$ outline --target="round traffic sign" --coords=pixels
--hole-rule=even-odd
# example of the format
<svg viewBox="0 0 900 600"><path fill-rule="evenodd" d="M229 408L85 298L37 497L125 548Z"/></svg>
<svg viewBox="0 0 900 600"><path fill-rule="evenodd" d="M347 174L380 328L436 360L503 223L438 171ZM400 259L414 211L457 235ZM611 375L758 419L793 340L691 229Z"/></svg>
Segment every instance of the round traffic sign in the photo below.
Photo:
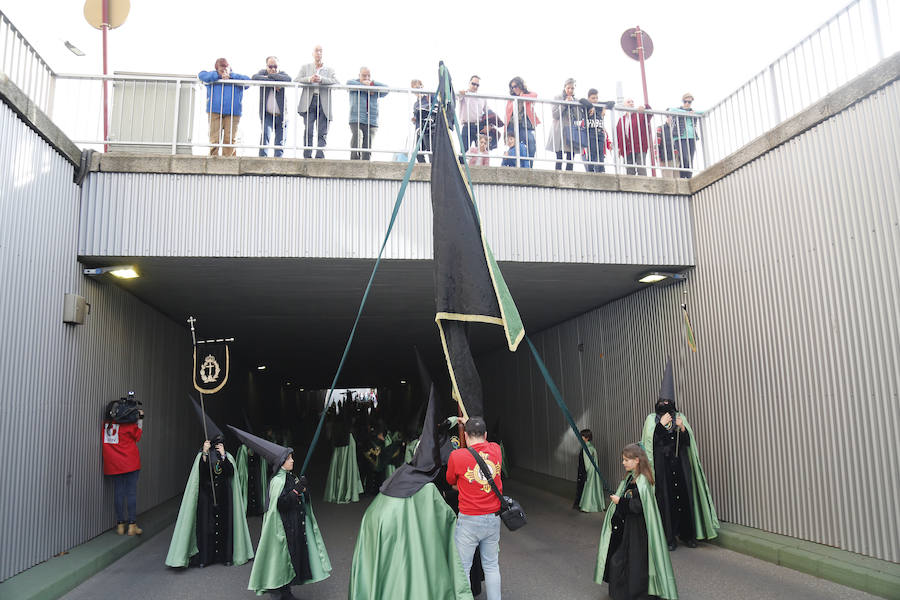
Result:
<svg viewBox="0 0 900 600"><path fill-rule="evenodd" d="M643 41L643 56L646 61L653 54L653 43L649 35L644 31L637 28L630 28L623 33L621 39L621 46L626 55L637 61L640 60L639 53L639 42Z"/></svg>
<svg viewBox="0 0 900 600"><path fill-rule="evenodd" d="M103 24L102 13L103 15L103 1L108 2L108 24L110 29L114 29L122 25L127 18L130 8L130 0L86 0L84 7L84 15L88 23L94 28L101 29Z"/></svg>

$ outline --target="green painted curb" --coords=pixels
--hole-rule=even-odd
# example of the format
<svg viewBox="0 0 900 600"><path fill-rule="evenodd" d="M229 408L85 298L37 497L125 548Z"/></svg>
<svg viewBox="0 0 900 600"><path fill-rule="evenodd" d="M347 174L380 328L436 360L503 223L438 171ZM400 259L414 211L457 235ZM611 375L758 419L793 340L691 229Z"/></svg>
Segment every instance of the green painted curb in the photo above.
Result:
<svg viewBox="0 0 900 600"><path fill-rule="evenodd" d="M0 583L0 600L53 600L62 596L170 525L176 519L182 497L177 496L139 515L138 522L143 531L142 536L118 536L113 528L90 540L71 549L65 554L52 558Z"/></svg>

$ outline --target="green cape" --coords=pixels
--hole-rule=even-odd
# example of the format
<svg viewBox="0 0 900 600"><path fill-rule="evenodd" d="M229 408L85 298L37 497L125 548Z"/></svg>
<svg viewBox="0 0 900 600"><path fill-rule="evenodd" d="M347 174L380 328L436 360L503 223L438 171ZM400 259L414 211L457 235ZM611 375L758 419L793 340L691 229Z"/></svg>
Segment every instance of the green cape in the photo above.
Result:
<svg viewBox="0 0 900 600"><path fill-rule="evenodd" d="M289 584L295 577L282 520L277 508L277 501L285 486L286 474L285 469L279 469L278 473L272 477L269 487L269 507L264 515L260 538L248 585L248 589L262 595L268 590L273 590ZM305 525L310 566L312 577L301 584L313 583L324 580L331 575L332 567L310 503L305 503L306 516Z"/></svg>
<svg viewBox="0 0 900 600"><path fill-rule="evenodd" d="M198 452L191 468L165 563L169 567L187 567L191 557L198 553L196 538L196 517L199 492L199 476L198 464L202 453ZM246 509L239 485L232 481L231 489L232 499L233 564L240 565L255 557L246 519ZM226 457L236 470L234 458L226 451Z"/></svg>
<svg viewBox="0 0 900 600"><path fill-rule="evenodd" d="M416 449L419 443L419 438L409 441L406 446L404 461L406 463L411 463L413 459Z"/></svg>
<svg viewBox="0 0 900 600"><path fill-rule="evenodd" d="M584 461L586 468L586 478L579 506L580 510L584 512L597 512L605 510L606 505L605 500L605 496L601 481L588 456L585 454ZM595 463L599 464L597 449L589 442L585 443Z"/></svg>
<svg viewBox="0 0 900 600"><path fill-rule="evenodd" d="M654 489L644 475L638 475L636 482L641 501L648 537L648 594L671 600L677 600L678 596L666 540L656 502ZM596 583L602 584L606 565L611 535L611 522L615 511L612 506L606 513L600 539L594 578ZM620 497L626 488L627 478L618 485L616 495Z"/></svg>
<svg viewBox="0 0 900 600"><path fill-rule="evenodd" d="M236 460L236 473L245 507L248 505L248 484L249 478L248 467L249 463L248 448L245 444L240 446ZM262 456L257 454L258 458L258 464L260 472L258 478L261 489L260 498L264 505L268 504L266 496L267 487L265 483L268 481L268 464Z"/></svg>
<svg viewBox="0 0 900 600"><path fill-rule="evenodd" d="M720 526L703 469L699 457L696 440L692 427L683 413L677 413L682 419L685 427L691 439L688 449L688 456L692 472L692 504L696 535L696 539L711 539L717 537L717 531ZM652 413L645 419L641 442L652 467L653 463L653 436L656 424L656 413Z"/></svg>
<svg viewBox="0 0 900 600"><path fill-rule="evenodd" d="M348 446L335 447L332 455L324 491L324 501L339 504L359 501L359 496L363 491L358 468L355 438L350 434Z"/></svg>
<svg viewBox="0 0 900 600"><path fill-rule="evenodd" d="M378 494L363 516L351 566L349 593L349 600L473 600L468 580L464 572L454 540L456 517L444 500L433 483L428 483L409 498L399 498Z"/></svg>

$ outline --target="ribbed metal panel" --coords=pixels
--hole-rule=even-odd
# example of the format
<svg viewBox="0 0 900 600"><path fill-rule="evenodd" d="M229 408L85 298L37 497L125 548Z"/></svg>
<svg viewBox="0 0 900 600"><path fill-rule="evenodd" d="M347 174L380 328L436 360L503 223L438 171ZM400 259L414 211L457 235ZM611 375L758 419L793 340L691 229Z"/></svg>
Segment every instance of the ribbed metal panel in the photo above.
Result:
<svg viewBox="0 0 900 600"><path fill-rule="evenodd" d="M18 119L4 104L0 104L0 266L5 278L0 290L0 353L0 454L6 458L0 477L0 539L4 540L0 561L0 581L113 527L112 483L102 477L100 419L104 405L132 388L145 403L148 414L141 450L143 466L138 493L138 511L143 511L178 493L184 484L185 456L195 445L195 420L182 398L188 384L187 351L189 344L186 331L114 285L85 280L76 256L79 190L73 183L73 167ZM67 291L84 295L92 307L84 325L67 325L62 322L63 297Z"/></svg>
<svg viewBox="0 0 900 600"><path fill-rule="evenodd" d="M88 256L315 257L346 258L375 258L384 235L399 187L397 181L282 177L92 173L86 182L79 239L79 255ZM547 262L671 265L693 265L691 217L688 198L678 196L538 188L497 185L477 185L474 192L497 260ZM430 259L432 255L432 219L429 182L411 182L384 257L391 259Z"/></svg>
<svg viewBox="0 0 900 600"><path fill-rule="evenodd" d="M900 422L900 267L900 174L895 163L899 144L900 86L897 82L701 191L693 200L697 262L686 284L642 291L533 336L580 425L592 427L606 478L621 478L620 448L639 437L642 420L653 408L667 353L674 357L677 402L691 420L719 514L725 520L900 563L900 522L896 505L900 492L900 460L895 423ZM562 424L542 409L551 403L525 352L496 352L478 363L488 391L498 396L504 414L520 417L502 429L514 465L574 480L577 448ZM686 299L700 348L695 355L686 345L679 307Z"/></svg>

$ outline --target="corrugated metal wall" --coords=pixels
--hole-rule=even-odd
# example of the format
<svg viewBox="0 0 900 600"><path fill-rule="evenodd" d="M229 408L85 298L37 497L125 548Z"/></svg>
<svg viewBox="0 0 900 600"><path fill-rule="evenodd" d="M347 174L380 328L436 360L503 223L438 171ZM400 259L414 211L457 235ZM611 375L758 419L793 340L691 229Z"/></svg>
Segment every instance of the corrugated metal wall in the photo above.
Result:
<svg viewBox="0 0 900 600"><path fill-rule="evenodd" d="M138 511L143 511L183 490L186 454L195 448L196 419L183 399L189 376L188 359L189 335L185 330L111 283L86 280L76 259L79 190L73 183L73 167L12 113L5 104L0 104L0 270L4 278L0 291L0 450L5 466L0 472L0 539L4 540L0 561L0 581L94 536L115 525L111 484L102 477L100 416L105 403L133 389L144 403L148 414L141 450L143 466L138 491ZM84 325L67 325L62 322L63 298L68 291L84 295L92 307Z"/></svg>
<svg viewBox="0 0 900 600"><path fill-rule="evenodd" d="M174 256L374 258L384 236L399 187L398 181L280 177L144 174L91 172L85 185L85 201L79 237L80 256ZM501 185L476 185L476 198L497 260L548 262L666 265L693 265L692 226L687 196L536 188ZM429 182L411 182L385 253L387 259L430 259L432 255L432 218Z"/></svg>
<svg viewBox="0 0 900 600"><path fill-rule="evenodd" d="M900 445L896 444L900 410L900 177L895 154L900 142L900 83L893 84L696 194L693 200L697 265L686 284L645 290L533 336L578 422L593 429L606 478L620 479L619 452L625 443L638 439L643 417L652 410L667 354L674 356L677 401L691 421L721 518L729 521L900 563ZM522 414L521 422L502 429L514 465L574 480L577 448L529 355L523 350L513 355L500 351L479 361L487 398L497 398L506 414ZM700 348L695 355L687 348L679 311L686 298Z"/></svg>

